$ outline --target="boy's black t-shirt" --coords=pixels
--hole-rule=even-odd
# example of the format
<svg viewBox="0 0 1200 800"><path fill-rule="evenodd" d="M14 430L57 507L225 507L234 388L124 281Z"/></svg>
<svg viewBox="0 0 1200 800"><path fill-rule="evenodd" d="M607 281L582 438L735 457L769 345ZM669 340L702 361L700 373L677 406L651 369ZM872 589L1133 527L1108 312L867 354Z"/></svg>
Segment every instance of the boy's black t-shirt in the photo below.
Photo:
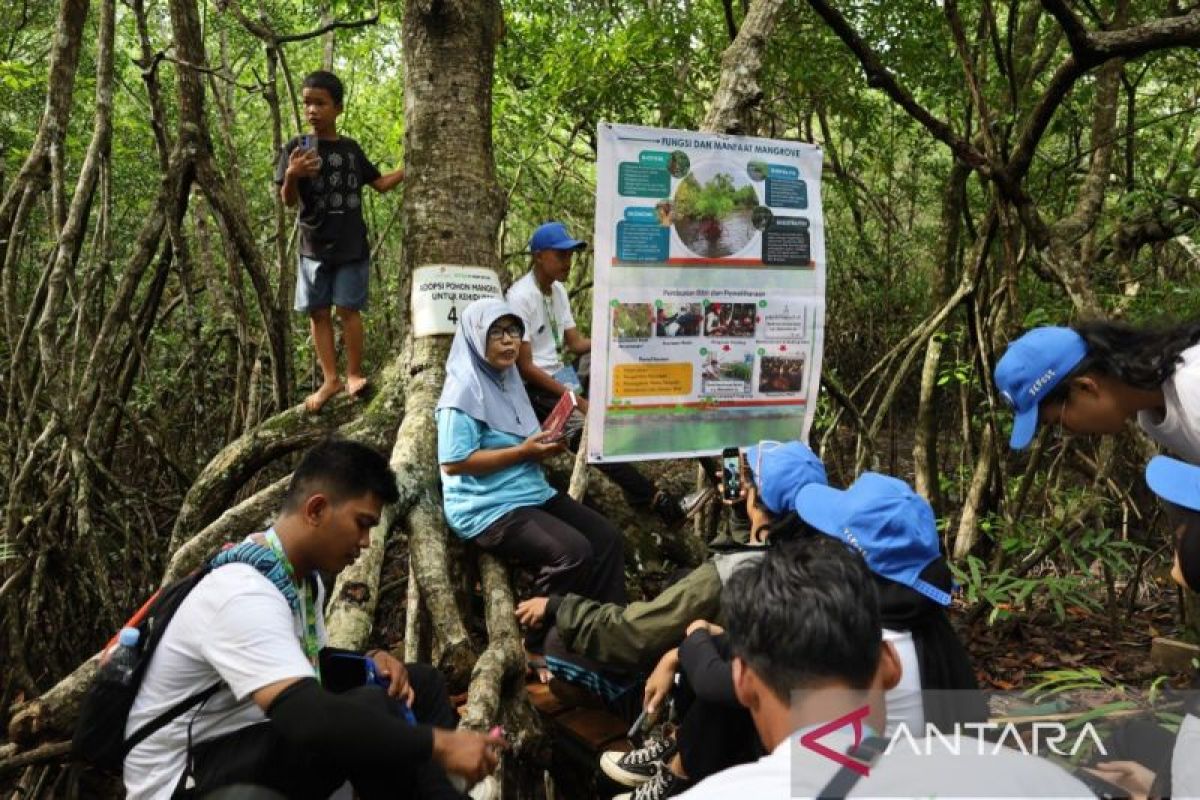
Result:
<svg viewBox="0 0 1200 800"><path fill-rule="evenodd" d="M300 253L331 265L359 261L367 258L369 252L361 198L362 188L382 175L367 157L356 141L341 135L336 141L318 141L318 154L322 161L318 177L300 179L298 183L299 203ZM299 145L299 137L294 137L283 146L277 162L274 179L277 185L283 184L291 151Z"/></svg>

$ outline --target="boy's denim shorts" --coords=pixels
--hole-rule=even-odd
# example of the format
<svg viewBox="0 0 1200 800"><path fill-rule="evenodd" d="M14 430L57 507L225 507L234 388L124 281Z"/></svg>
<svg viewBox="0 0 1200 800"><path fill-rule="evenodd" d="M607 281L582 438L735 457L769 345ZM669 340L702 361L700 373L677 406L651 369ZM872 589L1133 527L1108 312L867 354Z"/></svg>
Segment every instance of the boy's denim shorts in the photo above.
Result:
<svg viewBox="0 0 1200 800"><path fill-rule="evenodd" d="M310 312L335 306L342 309L364 311L367 305L370 270L369 259L330 266L319 260L299 255L294 307L296 311Z"/></svg>

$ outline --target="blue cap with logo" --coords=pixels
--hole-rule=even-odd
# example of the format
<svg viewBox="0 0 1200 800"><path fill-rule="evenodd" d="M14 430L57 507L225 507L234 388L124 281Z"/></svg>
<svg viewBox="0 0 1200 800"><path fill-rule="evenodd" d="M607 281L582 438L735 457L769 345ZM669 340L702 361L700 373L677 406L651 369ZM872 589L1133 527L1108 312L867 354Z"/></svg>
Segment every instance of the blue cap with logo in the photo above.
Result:
<svg viewBox="0 0 1200 800"><path fill-rule="evenodd" d="M1002 396L1015 411L1010 447L1019 450L1028 446L1036 432L1040 402L1087 356L1088 348L1082 337L1072 329L1064 327L1041 327L1030 330L1012 342L996 365L994 372L994 380Z"/></svg>
<svg viewBox="0 0 1200 800"><path fill-rule="evenodd" d="M764 442L745 449L746 463L758 489L759 497L771 513L782 514L796 510L796 497L802 488L810 484L827 485L827 477L823 463L805 443L796 440L780 444Z"/></svg>
<svg viewBox="0 0 1200 800"><path fill-rule="evenodd" d="M531 252L538 252L544 250L581 250L587 247L586 242L572 238L568 233L564 224L556 221L552 221L543 224L536 229L530 239L529 248Z"/></svg>
<svg viewBox="0 0 1200 800"><path fill-rule="evenodd" d="M797 510L802 519L815 528L856 548L863 556L869 568L879 576L909 587L940 605L948 606L952 600L949 593L920 577L925 568L941 557L940 544L934 513L928 502L901 480L874 472L864 472L848 489L840 490L812 483L800 491L797 498Z"/></svg>

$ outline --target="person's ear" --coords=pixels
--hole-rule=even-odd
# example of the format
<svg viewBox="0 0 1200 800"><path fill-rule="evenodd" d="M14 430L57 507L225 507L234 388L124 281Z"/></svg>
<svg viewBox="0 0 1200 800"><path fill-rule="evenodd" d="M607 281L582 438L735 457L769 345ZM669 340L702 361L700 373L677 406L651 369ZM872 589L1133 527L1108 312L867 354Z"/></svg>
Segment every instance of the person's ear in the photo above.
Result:
<svg viewBox="0 0 1200 800"><path fill-rule="evenodd" d="M903 674L903 666L892 642L883 641L881 650L879 667L877 673L877 679L884 690L889 691L898 686Z"/></svg>
<svg viewBox="0 0 1200 800"><path fill-rule="evenodd" d="M750 710L758 707L758 693L755 679L751 671L740 657L734 656L731 663L734 693L740 705Z"/></svg>
<svg viewBox="0 0 1200 800"><path fill-rule="evenodd" d="M306 521L311 525L315 526L320 524L326 512L330 507L329 498L322 493L318 492L308 496L303 505L303 515Z"/></svg>
<svg viewBox="0 0 1200 800"><path fill-rule="evenodd" d="M1085 374L1072 379L1070 383L1071 390L1081 392L1088 396L1091 400L1097 398L1101 393L1101 387L1099 381L1093 376L1089 374Z"/></svg>

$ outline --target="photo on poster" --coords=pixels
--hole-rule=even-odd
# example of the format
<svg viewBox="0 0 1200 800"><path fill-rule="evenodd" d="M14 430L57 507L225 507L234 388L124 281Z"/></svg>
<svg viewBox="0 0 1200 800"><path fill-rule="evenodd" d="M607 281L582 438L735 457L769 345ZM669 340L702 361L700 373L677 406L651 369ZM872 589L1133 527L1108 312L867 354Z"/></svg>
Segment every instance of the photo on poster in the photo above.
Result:
<svg viewBox="0 0 1200 800"><path fill-rule="evenodd" d="M648 303L619 303L612 306L612 330L615 338L619 341L646 339L651 337L654 312L652 305Z"/></svg>
<svg viewBox="0 0 1200 800"><path fill-rule="evenodd" d="M793 301L774 301L767 304L760 314L762 324L758 334L761 340L774 340L803 341L808 340L811 326L811 314L816 314L808 303Z"/></svg>
<svg viewBox="0 0 1200 800"><path fill-rule="evenodd" d="M695 337L700 335L704 317L703 306L698 303L664 303L657 309L656 330L656 335L661 338Z"/></svg>
<svg viewBox="0 0 1200 800"><path fill-rule="evenodd" d="M730 337L735 338L753 338L755 334L757 307L754 303L712 303L706 308L705 316L704 335L716 338Z"/></svg>
<svg viewBox="0 0 1200 800"><path fill-rule="evenodd" d="M801 392L804 384L804 375L806 359L804 353L789 354L780 353L761 357L758 384L758 394L792 394Z"/></svg>
<svg viewBox="0 0 1200 800"><path fill-rule="evenodd" d="M702 352L701 389L703 394L715 397L745 396L751 394L754 356L742 348L734 348L727 345L719 348L707 348Z"/></svg>
<svg viewBox="0 0 1200 800"><path fill-rule="evenodd" d="M697 257L718 259L731 256L745 248L758 233L752 222L753 210L760 205L759 198L745 170L723 160L710 160L694 167L675 189L671 215L676 235L686 248Z"/></svg>

